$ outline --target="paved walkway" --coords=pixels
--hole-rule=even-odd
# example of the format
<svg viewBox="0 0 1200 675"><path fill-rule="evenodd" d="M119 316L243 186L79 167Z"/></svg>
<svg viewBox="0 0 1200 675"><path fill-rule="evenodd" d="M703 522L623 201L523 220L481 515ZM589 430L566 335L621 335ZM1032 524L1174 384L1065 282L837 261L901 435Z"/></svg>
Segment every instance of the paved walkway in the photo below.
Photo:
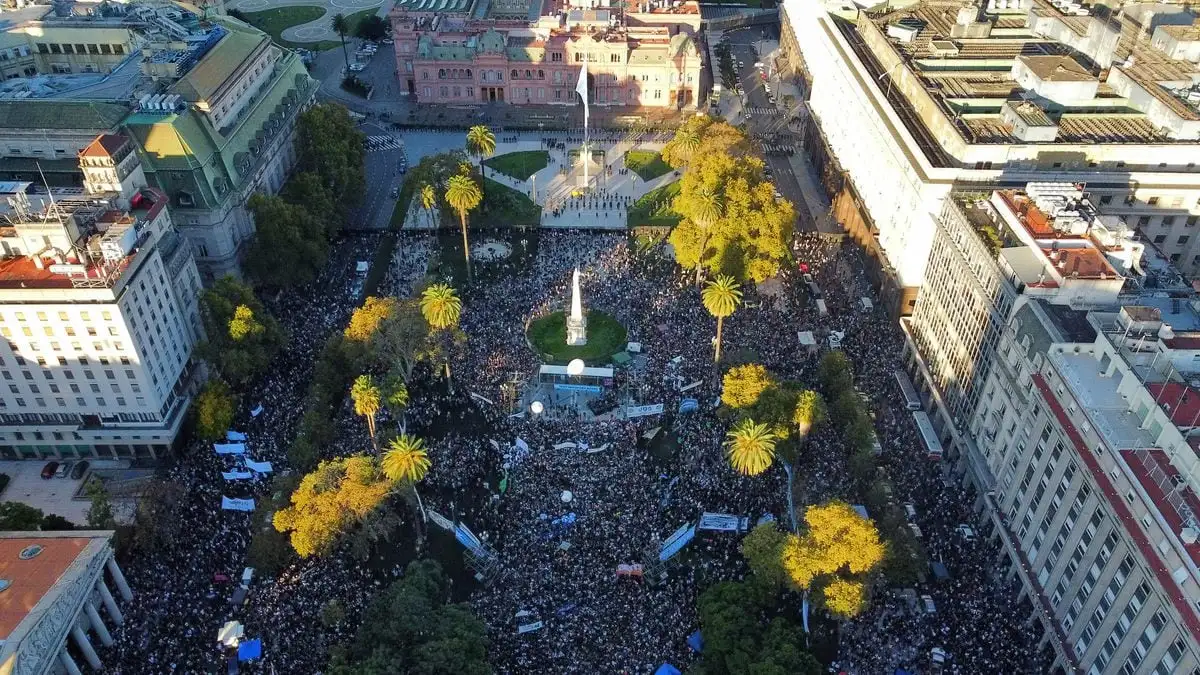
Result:
<svg viewBox="0 0 1200 675"><path fill-rule="evenodd" d="M349 15L364 10L376 7L380 9L379 15L386 17L386 11L392 7L390 0L235 0L227 7L244 12L256 12L285 7L300 6L321 7L326 9L326 13L318 19L283 30L280 36L283 40L296 43L313 43L323 41L340 41L340 37L332 28L332 17L337 14Z"/></svg>

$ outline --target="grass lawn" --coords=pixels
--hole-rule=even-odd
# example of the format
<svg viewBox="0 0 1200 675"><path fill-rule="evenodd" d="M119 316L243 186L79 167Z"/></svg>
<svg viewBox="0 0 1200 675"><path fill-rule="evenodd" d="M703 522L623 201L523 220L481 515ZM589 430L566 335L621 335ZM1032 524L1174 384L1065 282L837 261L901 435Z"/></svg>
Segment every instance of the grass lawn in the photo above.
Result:
<svg viewBox="0 0 1200 675"><path fill-rule="evenodd" d="M675 226L682 218L672 210L671 205L674 198L680 191L680 181L674 181L658 188L646 194L634 203L628 214L627 225L631 227L646 225L661 226Z"/></svg>
<svg viewBox="0 0 1200 675"><path fill-rule="evenodd" d="M535 227L540 224L541 208L526 195L491 179L485 179L485 197L482 205L478 210L468 215L468 226L501 228L516 227ZM457 213L454 218L457 224Z"/></svg>
<svg viewBox="0 0 1200 675"><path fill-rule="evenodd" d="M633 150L626 153L625 160L625 166L633 171L644 181L650 181L671 171L671 167L663 161L659 152L640 150Z"/></svg>
<svg viewBox="0 0 1200 675"><path fill-rule="evenodd" d="M626 328L610 315L597 311L586 311L587 327L587 344L582 346L566 346L566 314L560 311L545 316L531 323L528 332L528 337L540 354L549 356L551 361L557 363L566 363L573 359L579 358L590 364L603 364L609 362L611 356L624 348L627 335Z"/></svg>
<svg viewBox="0 0 1200 675"><path fill-rule="evenodd" d="M524 181L534 174L548 165L549 161L549 155L547 151L524 151L508 153L487 159L483 162L485 166L515 179Z"/></svg>
<svg viewBox="0 0 1200 675"><path fill-rule="evenodd" d="M291 42L281 38L281 34L285 29L310 22L325 16L327 11L324 7L302 5L284 7L256 12L245 12L241 14L248 23L269 34L275 42L289 48L303 48L315 51L321 51L341 47L340 40L312 42ZM377 12L378 7L357 12L347 16L351 29L348 37L353 35L358 23L367 17ZM328 20L332 22L332 14L328 14Z"/></svg>

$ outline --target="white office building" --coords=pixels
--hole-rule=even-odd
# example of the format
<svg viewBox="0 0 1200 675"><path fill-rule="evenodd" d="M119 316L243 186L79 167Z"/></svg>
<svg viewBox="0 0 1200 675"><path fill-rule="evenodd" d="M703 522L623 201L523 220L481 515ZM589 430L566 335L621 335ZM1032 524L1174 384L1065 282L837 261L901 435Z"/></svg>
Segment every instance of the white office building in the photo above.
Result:
<svg viewBox="0 0 1200 675"><path fill-rule="evenodd" d="M85 169L109 185L125 185L125 191L92 194L68 199L31 195L27 182L0 185L8 206L0 221L0 412L0 458L156 458L169 449L179 430L195 384L196 366L191 353L202 336L198 305L200 278L189 247L172 225L164 193L145 184L129 139L118 135L97 139L82 156ZM107 164L101 156L114 156Z"/></svg>
<svg viewBox="0 0 1200 675"><path fill-rule="evenodd" d="M798 76L807 99L806 148L822 173L838 218L855 238L879 254L893 297L884 299L897 314L910 314L924 280L937 215L951 190L1020 187L1032 181L1080 183L1103 214L1118 216L1188 274L1200 271L1200 171L1195 170L1200 158L1200 72L1186 43L1196 31L1155 29L1164 26L1193 26L1197 15L1180 5L1128 4L1117 10L1041 0L989 0L985 6L965 0L931 0L885 5L847 0L785 0L781 43L785 67Z"/></svg>

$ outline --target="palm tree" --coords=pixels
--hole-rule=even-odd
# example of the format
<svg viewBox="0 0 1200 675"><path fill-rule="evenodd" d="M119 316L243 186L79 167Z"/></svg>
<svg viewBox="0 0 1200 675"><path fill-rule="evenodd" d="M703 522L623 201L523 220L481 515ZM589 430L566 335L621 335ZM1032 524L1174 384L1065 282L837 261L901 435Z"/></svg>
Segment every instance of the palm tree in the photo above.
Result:
<svg viewBox="0 0 1200 675"><path fill-rule="evenodd" d="M738 284L733 277L726 275L719 275L712 281L708 282L702 293L702 301L704 306L717 320L716 342L714 362L719 362L720 358L723 323L724 318L731 315L741 303L742 295Z"/></svg>
<svg viewBox="0 0 1200 675"><path fill-rule="evenodd" d="M334 15L331 22L333 30L339 34L346 67L346 76L350 75L348 56L346 49L346 36L351 30L350 24L345 15L339 13Z"/></svg>
<svg viewBox="0 0 1200 675"><path fill-rule="evenodd" d="M724 209L723 196L717 191L707 187L701 187L695 195L695 206L693 214L693 219L703 232L703 240L700 257L697 261L696 272L696 284L699 285L701 278L703 256L711 236L713 226L722 217Z"/></svg>
<svg viewBox="0 0 1200 675"><path fill-rule="evenodd" d="M483 160L494 153L496 146L496 139L490 128L484 125L473 125L468 131L466 138L466 148L469 154L479 158L480 171L481 177L485 176Z"/></svg>
<svg viewBox="0 0 1200 675"><path fill-rule="evenodd" d="M436 331L444 332L458 325L461 312L461 301L453 288L446 284L435 284L428 287L422 292L419 304L422 313L430 327ZM451 377L448 356L445 362L445 373L448 383Z"/></svg>
<svg viewBox="0 0 1200 675"><path fill-rule="evenodd" d="M422 440L406 434L402 434L390 441L388 452L384 454L381 463L382 472L390 479L397 482L403 482L410 486L416 499L423 521L427 518L415 484L425 477L431 465Z"/></svg>
<svg viewBox="0 0 1200 675"><path fill-rule="evenodd" d="M468 279L472 278L467 230L467 213L480 205L483 196L478 184L468 176L462 175L453 175L447 181L446 199L449 205L459 214Z"/></svg>
<svg viewBox="0 0 1200 675"><path fill-rule="evenodd" d="M685 162L690 160L697 149L699 149L701 142L700 136L695 129L688 128L684 128L677 131L673 139L681 157Z"/></svg>
<svg viewBox="0 0 1200 675"><path fill-rule="evenodd" d="M424 184L421 188L419 193L420 207L425 210L430 221L431 227L433 224L433 210L437 204L437 197L434 188L428 184Z"/></svg>
<svg viewBox="0 0 1200 675"><path fill-rule="evenodd" d="M767 424L756 423L752 419L744 418L727 435L726 454L732 468L743 475L752 476L758 475L770 467L774 459L776 438Z"/></svg>
<svg viewBox="0 0 1200 675"><path fill-rule="evenodd" d="M416 483L423 479L429 470L431 463L429 459L422 440L406 434L401 434L390 441L387 452L383 456L381 463L382 472L390 479L399 482Z"/></svg>
<svg viewBox="0 0 1200 675"><path fill-rule="evenodd" d="M813 427L822 423L826 416L826 409L824 401L820 394L812 390L804 390L798 395L793 414L793 422L796 426L801 440L805 438Z"/></svg>
<svg viewBox="0 0 1200 675"><path fill-rule="evenodd" d="M375 384L371 376L364 374L357 377L351 388L350 394L354 405L355 413L366 418L369 434L374 448L378 452L378 447L375 432L375 416L379 410L381 402L381 397L379 389Z"/></svg>

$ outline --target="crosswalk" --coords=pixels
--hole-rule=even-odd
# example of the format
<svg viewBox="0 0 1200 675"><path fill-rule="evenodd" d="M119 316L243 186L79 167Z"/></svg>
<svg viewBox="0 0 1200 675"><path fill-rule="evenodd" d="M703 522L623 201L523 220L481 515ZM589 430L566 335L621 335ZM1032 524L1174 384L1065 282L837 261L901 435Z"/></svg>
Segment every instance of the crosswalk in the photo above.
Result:
<svg viewBox="0 0 1200 675"><path fill-rule="evenodd" d="M778 110L774 108L752 107L745 110L753 115L773 115L780 114Z"/></svg>
<svg viewBox="0 0 1200 675"><path fill-rule="evenodd" d="M366 148L368 152L372 152L388 150L402 150L404 147L403 141L396 137L388 135L375 135L367 137Z"/></svg>

